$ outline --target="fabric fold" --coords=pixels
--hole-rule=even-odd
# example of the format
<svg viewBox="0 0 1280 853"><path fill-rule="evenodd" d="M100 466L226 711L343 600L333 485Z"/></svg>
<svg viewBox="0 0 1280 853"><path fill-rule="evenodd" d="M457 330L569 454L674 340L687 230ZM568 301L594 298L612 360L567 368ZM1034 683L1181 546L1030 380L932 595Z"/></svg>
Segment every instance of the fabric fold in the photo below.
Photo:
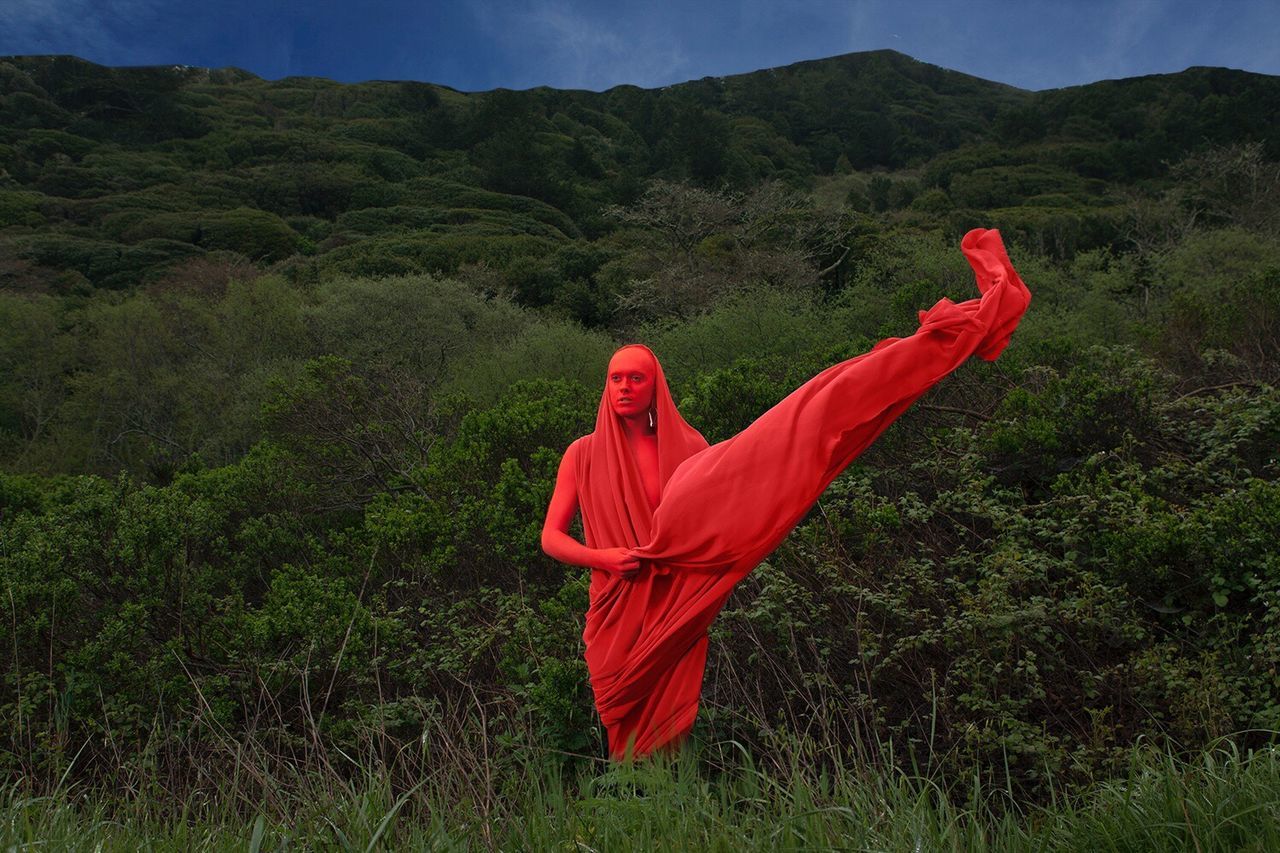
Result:
<svg viewBox="0 0 1280 853"><path fill-rule="evenodd" d="M637 466L606 396L602 396L595 432L575 442L577 482L588 547L624 547L643 562L640 574L630 582L600 570L593 571L584 641L595 703L608 732L611 757L640 756L686 737L696 717L707 650L706 631L738 582L774 550L810 509L826 487L912 403L972 355L993 361L1004 349L1030 302L1030 293L1010 263L997 230L974 229L964 236L960 246L973 270L981 297L958 303L945 298L918 313L919 327L910 337L880 340L871 350L821 371L735 436L712 446L678 414L659 364L655 383L661 498L655 509L647 504Z"/></svg>

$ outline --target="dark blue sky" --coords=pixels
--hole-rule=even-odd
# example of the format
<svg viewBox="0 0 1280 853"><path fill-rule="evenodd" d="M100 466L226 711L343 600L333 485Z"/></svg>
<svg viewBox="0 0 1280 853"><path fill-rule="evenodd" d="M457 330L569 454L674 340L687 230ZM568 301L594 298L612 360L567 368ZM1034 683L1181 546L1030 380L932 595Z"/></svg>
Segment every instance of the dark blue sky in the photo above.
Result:
<svg viewBox="0 0 1280 853"><path fill-rule="evenodd" d="M308 74L348 82L376 79L429 81L467 91L538 86L602 90L621 83L652 87L708 76L722 76L856 51L891 48L935 64L1030 89L1043 89L1210 64L1280 75L1280 0L1050 0L1013 2L928 0L737 0L618 2L607 0L419 0L307 0L0 0L0 55L66 53L108 65L182 64L214 67L237 66L269 79Z"/></svg>

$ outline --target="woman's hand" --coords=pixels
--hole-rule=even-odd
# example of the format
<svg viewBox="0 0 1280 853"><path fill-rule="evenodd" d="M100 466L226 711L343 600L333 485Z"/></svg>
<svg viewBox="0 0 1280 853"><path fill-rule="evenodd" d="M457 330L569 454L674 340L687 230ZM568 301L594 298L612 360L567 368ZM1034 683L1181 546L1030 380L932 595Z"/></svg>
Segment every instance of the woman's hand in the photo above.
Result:
<svg viewBox="0 0 1280 853"><path fill-rule="evenodd" d="M640 568L640 558L629 555L629 548L616 547L612 548L596 549L597 562L596 567L621 577L626 580L632 580L638 575Z"/></svg>
<svg viewBox="0 0 1280 853"><path fill-rule="evenodd" d="M553 558L572 565L598 568L628 580L634 579L640 571L640 559L629 555L627 547L592 549L567 534L571 523L579 508L576 486L576 458L579 441L574 441L562 457L553 494L548 509L541 537L542 550Z"/></svg>

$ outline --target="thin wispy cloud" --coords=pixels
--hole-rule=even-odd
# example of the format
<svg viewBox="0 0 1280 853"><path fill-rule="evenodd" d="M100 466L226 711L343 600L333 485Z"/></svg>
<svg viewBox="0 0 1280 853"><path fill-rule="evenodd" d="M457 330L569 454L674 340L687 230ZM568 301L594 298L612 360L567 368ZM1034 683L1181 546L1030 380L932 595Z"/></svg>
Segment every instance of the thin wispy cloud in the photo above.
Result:
<svg viewBox="0 0 1280 853"><path fill-rule="evenodd" d="M665 0L462 0L454 3L407 0L309 0L306 4L255 0L0 0L0 54L72 54L107 65L170 64L241 67L272 80L291 74L321 76L347 82L375 79L424 80L468 91L539 86L601 90L620 84L657 87L708 76L725 76L858 51L890 48L930 63L1030 90L1076 85L1107 78L1179 71L1191 65L1213 65L1280 74L1280 19L1275 0L1243 0L1214 4L1196 0L965 0L705 0L694 4Z"/></svg>
<svg viewBox="0 0 1280 853"><path fill-rule="evenodd" d="M163 7L163 0L113 0L106 2L91 0L4 0L0 5L0 32L6 33L5 42L24 45L22 53L92 55L123 64L130 61L139 30L151 24Z"/></svg>
<svg viewBox="0 0 1280 853"><path fill-rule="evenodd" d="M671 75L680 73L690 65L685 51L677 39L648 30L639 30L591 17L568 2L499 2L495 0L472 0L467 4L483 31L509 51L523 80L492 84L518 88L546 85L562 88L604 89L621 84L656 86L671 82Z"/></svg>
<svg viewBox="0 0 1280 853"><path fill-rule="evenodd" d="M1149 0L1124 0L1113 5L1108 14L1099 20L1098 49L1085 53L1077 67L1084 73L1091 74L1095 79L1125 77L1126 67L1131 67L1133 56L1146 54L1149 35L1169 9L1168 4L1154 3Z"/></svg>

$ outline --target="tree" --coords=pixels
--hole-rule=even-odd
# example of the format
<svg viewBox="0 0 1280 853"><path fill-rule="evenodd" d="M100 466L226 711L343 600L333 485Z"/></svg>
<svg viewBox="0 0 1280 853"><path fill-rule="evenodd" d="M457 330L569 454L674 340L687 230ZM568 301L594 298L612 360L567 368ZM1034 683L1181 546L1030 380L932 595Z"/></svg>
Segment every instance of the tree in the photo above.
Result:
<svg viewBox="0 0 1280 853"><path fill-rule="evenodd" d="M72 337L58 333L58 307L55 299L44 295L19 296L0 293L0 457L6 465L21 470L25 468L32 447L44 439L47 431L66 395L65 376L73 366L74 344Z"/></svg>
<svg viewBox="0 0 1280 853"><path fill-rule="evenodd" d="M685 183L655 180L634 206L608 208L605 215L638 228L638 248L623 262L630 277L620 289L619 308L626 325L661 316L687 317L702 310L724 294L745 285L763 285L788 290L812 289L820 278L835 274L848 252L847 241L854 228L852 216L846 211L825 211L815 208L807 197L776 180L746 192L715 191Z"/></svg>
<svg viewBox="0 0 1280 853"><path fill-rule="evenodd" d="M1265 159L1264 145L1258 141L1209 148L1187 157L1172 168L1173 177L1186 184L1184 206L1201 213L1207 220L1233 224L1275 236L1280 234L1280 163Z"/></svg>

